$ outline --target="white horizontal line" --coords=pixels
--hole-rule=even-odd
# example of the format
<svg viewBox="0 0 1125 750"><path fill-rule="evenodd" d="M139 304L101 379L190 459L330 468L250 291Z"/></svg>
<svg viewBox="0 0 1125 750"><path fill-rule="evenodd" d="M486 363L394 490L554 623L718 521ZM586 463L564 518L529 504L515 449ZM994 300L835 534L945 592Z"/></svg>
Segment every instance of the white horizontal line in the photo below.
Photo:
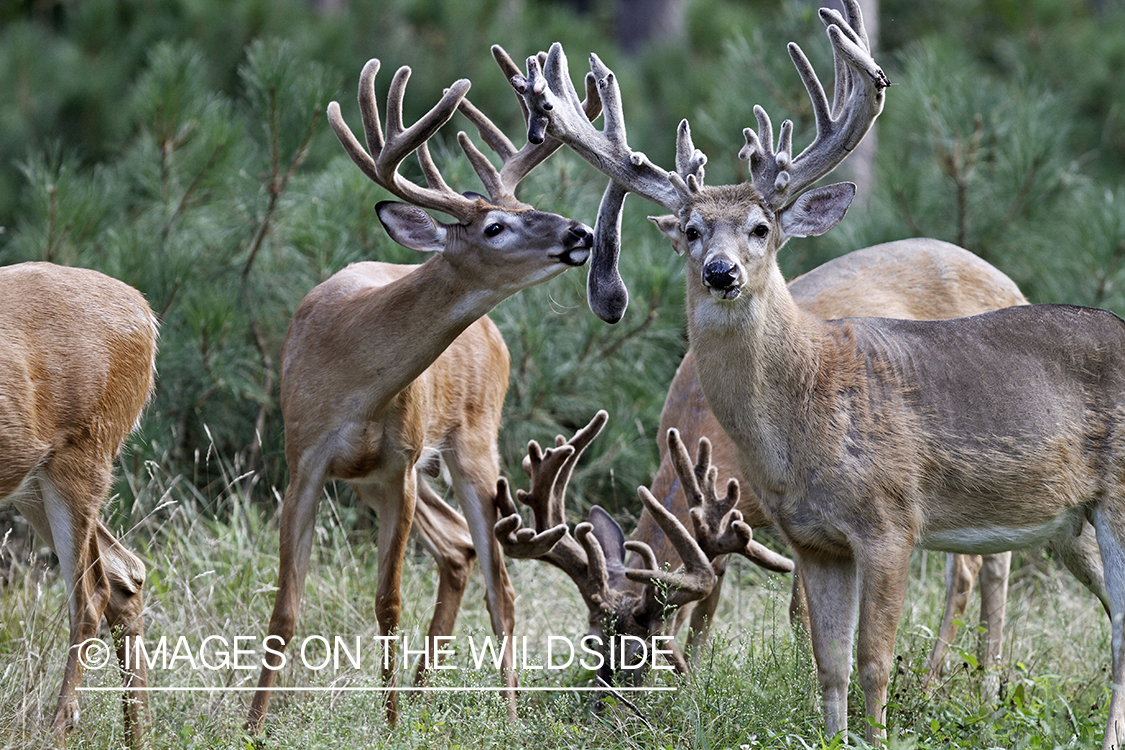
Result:
<svg viewBox="0 0 1125 750"><path fill-rule="evenodd" d="M502 687L434 687L421 686L401 687L376 687L343 686L339 687L273 687L270 692L474 692L502 692L513 690L520 692L662 692L677 691L677 687L614 687L610 689L602 687L518 687L514 688ZM78 686L77 691L98 692L118 692L126 690L140 692L257 692L259 687L197 687L193 686L175 687L135 687L131 688L96 686L92 687Z"/></svg>

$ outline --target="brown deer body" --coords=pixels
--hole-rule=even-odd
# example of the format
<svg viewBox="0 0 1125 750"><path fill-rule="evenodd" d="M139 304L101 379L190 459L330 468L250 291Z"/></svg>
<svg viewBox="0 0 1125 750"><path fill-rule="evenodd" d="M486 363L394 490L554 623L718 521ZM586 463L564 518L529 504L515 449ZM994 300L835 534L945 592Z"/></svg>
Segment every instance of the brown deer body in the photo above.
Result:
<svg viewBox="0 0 1125 750"><path fill-rule="evenodd" d="M103 614L113 635L123 670L126 649L143 637L142 589L145 578L144 563L122 546L97 518L111 486L114 460L137 423L154 385L157 323L143 296L128 285L93 271L39 263L25 263L0 269L0 501L13 503L58 556L66 586L69 627L69 650L53 726L60 741L79 718L77 691L85 664L84 642L95 637ZM147 731L147 676L143 660L132 659L123 675L125 732L130 744L140 744Z"/></svg>
<svg viewBox="0 0 1125 750"><path fill-rule="evenodd" d="M1028 303L1014 282L996 268L961 248L937 240L917 239L889 243L855 251L828 262L789 282L789 290L798 306L824 319L876 316L912 319L952 318ZM752 528L769 527L769 520L739 470L736 449L713 415L701 391L692 348L688 351L674 377L662 411L659 436L676 427L687 446L706 436L712 444L712 462L721 477L735 478L743 488L737 509ZM946 606L930 663L930 680L941 674L946 644L954 640L957 617L964 612L978 570L981 575L981 624L988 632L982 662L987 670L996 664L1000 654L1010 553L1000 553L983 562L979 556L951 555L947 568ZM653 495L686 525L690 524L687 503L664 439L659 442L661 462L650 489ZM717 565L718 581L713 591L703 600L677 613L677 624L682 624L690 614L689 648L695 649L704 638L721 593L723 566ZM675 553L651 513L641 512L633 538L651 545L659 563L677 564ZM796 617L804 602L795 579L791 614Z"/></svg>
<svg viewBox="0 0 1125 750"><path fill-rule="evenodd" d="M755 108L759 131L744 130L751 180L739 185L708 187L703 183L705 157L693 147L686 121L680 125L675 172L666 172L627 148L616 80L595 56L590 65L607 114L603 132L575 118L561 48L553 47L541 75L539 58L528 59L528 76L513 79L540 131L562 140L613 178L599 212L599 236L608 232L610 250L624 194L634 190L672 212L654 220L686 259L688 330L702 389L716 418L737 448L739 466L766 514L792 548L805 585L812 641L827 728L833 734L847 729L847 689L858 628L857 655L869 740L882 741L894 638L903 605L910 552L917 546L966 554L996 553L1049 541L1110 612L1113 654L1105 750L1122 747L1125 730L1125 438L1125 323L1109 312L1064 306L1020 306L942 322L863 318L827 321L799 308L781 276L775 256L787 239L822 234L842 219L856 188L846 183L806 190L848 156L881 111L888 80L872 59L857 3L848 0L845 16L821 10L835 54L836 82L832 104L797 45L788 47L812 101L818 136L806 150L793 156L791 123L783 122L775 149L773 127L763 109ZM1095 530L1105 581L1083 566L1078 540L1087 520Z"/></svg>
<svg viewBox="0 0 1125 750"><path fill-rule="evenodd" d="M362 70L359 99L369 148L365 151L343 121L334 102L329 109L329 120L353 161L377 183L408 202L377 204L378 215L391 237L404 246L434 254L420 266L400 266L373 262L350 265L312 291L297 309L284 343L281 364L281 403L290 480L281 514L279 584L269 630L271 649L279 654L293 636L312 548L317 504L327 480L344 479L379 516L376 618L383 636L395 636L401 611L400 581L407 540L415 519L424 542L439 564L439 590L429 636L448 635L452 630L475 552L486 578L488 609L495 634L512 637L515 598L492 527L496 519L492 500L498 474L497 430L508 381L509 355L499 333L485 314L505 298L587 261L593 230L565 217L537 211L515 199L513 189L526 173L559 146L527 147L518 151L464 98L469 82L459 80L433 109L409 130L402 126L401 105L409 68L399 69L388 96L387 134L384 139L375 107L374 80L379 61L372 61ZM425 143L460 107L505 160L504 170L498 172L461 133L461 141L491 197L458 194L445 185L430 159ZM454 492L469 522L453 511L419 475L430 454L439 456L451 473ZM255 730L263 721L281 657L271 652L263 668L247 724ZM416 149L429 187L408 184L397 172L399 161ZM503 655L505 685L515 688L511 647ZM456 224L437 223L422 208L444 211L458 219ZM385 699L388 720L397 718L397 695L392 688ZM394 659L384 669L389 688L394 686ZM514 712L514 692L508 692L510 711Z"/></svg>
<svg viewBox="0 0 1125 750"><path fill-rule="evenodd" d="M1016 307L944 324L864 319L828 323L801 311L769 274L760 288L742 291L743 302L719 307L701 282L691 284L689 323L701 385L718 419L738 449L740 465L766 511L792 547L806 590L813 641L830 732L846 729L846 691L858 611L860 676L868 716L882 726L895 630L903 604L910 551L916 546L965 553L992 553L1049 541L1064 550L1074 545L1087 519L1097 531L1108 583L1113 584L1125 529L1123 512L1121 411L1125 404L1125 325L1114 316L1073 307ZM1120 701L1115 695L1106 747L1119 747ZM1097 591L1115 616L1115 642L1120 642L1121 597ZM753 326L744 317L749 305L760 305Z"/></svg>
<svg viewBox="0 0 1125 750"><path fill-rule="evenodd" d="M997 269L961 248L935 240L918 239L888 243L856 251L823 264L788 284L794 300L803 308L825 319L881 312L892 317L920 319L947 318L1028 303L1014 283ZM589 613L591 632L627 634L645 639L670 625L677 630L690 614L689 649L694 650L705 637L721 591L726 558L713 560L718 578L713 589L701 601L688 603L674 613L665 606L652 613L637 610L645 601L646 583L621 577L613 588L608 586ZM990 670L999 659L1010 553L1003 553L982 557L950 555L946 607L931 661L930 680L940 675L945 648L956 632L956 616L963 612L976 575L981 570L982 622L988 633L982 663ZM706 436L711 442L711 463L720 477L731 477L745 486L734 445L713 416L700 387L693 351L689 349L673 380L662 411L660 435L675 427L689 446ZM663 439L659 441L661 463L649 491L685 527L691 527L690 508L672 455ZM675 545L663 531L663 521L644 508L631 538L651 548L658 564L677 568L681 561ZM591 524L604 553L617 552L626 568L640 568L641 559L622 556L624 535L607 517ZM745 522L754 528L769 526L769 520L753 492L742 491L737 508ZM568 570L588 600L595 600L588 591L605 583L586 580L580 570ZM1090 550L1088 533L1082 549L1091 568L1100 572L1096 547ZM792 613L804 606L796 578ZM986 675L986 686L991 690L992 675Z"/></svg>

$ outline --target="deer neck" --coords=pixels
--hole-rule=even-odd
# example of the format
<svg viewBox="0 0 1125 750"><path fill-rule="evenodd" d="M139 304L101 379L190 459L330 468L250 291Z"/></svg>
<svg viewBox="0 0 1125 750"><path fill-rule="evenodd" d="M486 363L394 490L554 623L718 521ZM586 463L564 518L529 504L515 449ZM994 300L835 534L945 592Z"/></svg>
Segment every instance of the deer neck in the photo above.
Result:
<svg viewBox="0 0 1125 750"><path fill-rule="evenodd" d="M405 389L421 376L463 332L508 295L461 275L443 256L436 255L417 267L363 262L348 268L310 294L294 317L283 355L283 398L319 401L341 392L351 394L351 402L341 407L362 420L377 416ZM343 373L349 383L337 382Z"/></svg>
<svg viewBox="0 0 1125 750"><path fill-rule="evenodd" d="M418 377L472 324L484 316L509 295L461 275L442 255L435 255L413 271L379 289L373 289L356 299L357 312L367 330L387 330L388 321L394 321L394 327L388 336L395 340L389 343L396 353L394 369L397 375L387 379L388 385L397 391Z"/></svg>
<svg viewBox="0 0 1125 750"><path fill-rule="evenodd" d="M737 447L742 468L748 480L759 490L786 495L788 487L794 486L799 469L795 464L804 438L815 426L807 423L823 377L819 366L834 345L822 322L797 307L776 264L759 291L729 301L716 299L697 281L688 285L688 331L701 387L717 419Z"/></svg>

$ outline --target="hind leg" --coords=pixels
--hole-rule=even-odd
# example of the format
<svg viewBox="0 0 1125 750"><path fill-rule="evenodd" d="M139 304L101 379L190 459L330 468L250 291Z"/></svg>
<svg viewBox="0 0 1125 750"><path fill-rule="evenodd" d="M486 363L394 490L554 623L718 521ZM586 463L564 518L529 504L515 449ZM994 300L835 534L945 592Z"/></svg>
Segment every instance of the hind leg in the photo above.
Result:
<svg viewBox="0 0 1125 750"><path fill-rule="evenodd" d="M1050 545L1055 554L1080 582L1090 590L1100 600L1108 615L1110 611L1110 604L1096 529L1089 523L1083 523L1077 535L1053 540Z"/></svg>
<svg viewBox="0 0 1125 750"><path fill-rule="evenodd" d="M264 643L267 648L256 692L252 701L245 727L251 733L259 731L264 720L278 672L283 663L285 649L295 633L298 614L310 561L315 525L316 510L326 479L326 472L323 467L305 468L297 461L291 461L290 466L291 477L281 511L280 528L278 587L269 626L269 633Z"/></svg>
<svg viewBox="0 0 1125 750"><path fill-rule="evenodd" d="M49 539L59 559L67 590L69 627L68 655L61 689L52 728L59 740L77 723L79 715L77 688L82 678L85 659L84 643L96 637L101 618L109 598L109 587L102 565L97 534L97 515L109 486L109 470L90 472L88 463L77 457L63 455L56 457L46 469L41 483L43 515L49 528Z"/></svg>
<svg viewBox="0 0 1125 750"><path fill-rule="evenodd" d="M957 621L963 614L967 606L975 580L982 564L982 558L978 555L947 554L946 571L946 594L945 607L938 634L929 658L925 683L927 688L940 680L944 672L946 655L958 629Z"/></svg>
<svg viewBox="0 0 1125 750"><path fill-rule="evenodd" d="M376 617L382 637L397 637L402 608L401 581L407 544L414 519L417 493L416 474L411 466L403 466L400 471L387 471L379 481L348 482L361 499L376 511L379 519L377 542L377 555L378 563L376 597ZM398 705L395 674L396 664L394 640L388 642L389 658L384 660L383 675L387 688L385 706L388 724L397 721Z"/></svg>
<svg viewBox="0 0 1125 750"><path fill-rule="evenodd" d="M445 502L421 477L416 477L418 500L415 509L415 525L424 545L437 562L439 582L433 617L427 635L426 644L427 654L419 661L415 677L415 684L421 684L424 679L426 668L436 664L435 639L449 636L452 632L475 558L472 539L465 519Z"/></svg>

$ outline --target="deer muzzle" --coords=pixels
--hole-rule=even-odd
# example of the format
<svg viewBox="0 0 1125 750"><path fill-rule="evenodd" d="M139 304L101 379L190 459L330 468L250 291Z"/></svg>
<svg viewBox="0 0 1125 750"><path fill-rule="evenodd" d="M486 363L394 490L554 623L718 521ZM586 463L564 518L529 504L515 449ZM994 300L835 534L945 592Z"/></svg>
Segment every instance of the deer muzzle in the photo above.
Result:
<svg viewBox="0 0 1125 750"><path fill-rule="evenodd" d="M735 299L740 293L739 285L742 274L738 265L721 258L709 261L702 270L702 282L712 293L725 299Z"/></svg>
<svg viewBox="0 0 1125 750"><path fill-rule="evenodd" d="M583 224L576 223L568 229L563 252L558 255L558 260L566 265L575 266L585 265L591 254L594 234L592 229Z"/></svg>

